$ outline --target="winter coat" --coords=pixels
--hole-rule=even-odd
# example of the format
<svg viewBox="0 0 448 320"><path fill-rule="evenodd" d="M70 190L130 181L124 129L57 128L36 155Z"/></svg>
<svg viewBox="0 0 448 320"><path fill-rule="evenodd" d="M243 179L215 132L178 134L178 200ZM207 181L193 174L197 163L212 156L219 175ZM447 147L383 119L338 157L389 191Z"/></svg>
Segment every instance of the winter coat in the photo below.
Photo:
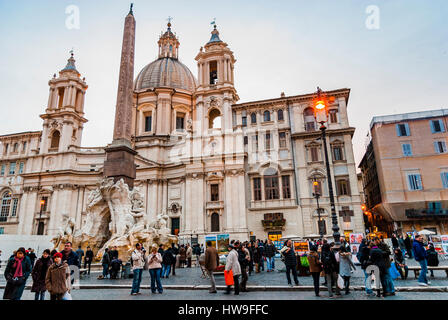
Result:
<svg viewBox="0 0 448 320"><path fill-rule="evenodd" d="M426 251L427 255L427 262L428 266L437 266L439 265L438 254L434 248L432 248Z"/></svg>
<svg viewBox="0 0 448 320"><path fill-rule="evenodd" d="M171 248L169 248L163 252L162 257L162 264L166 265L170 265L172 264L174 259L173 256Z"/></svg>
<svg viewBox="0 0 448 320"><path fill-rule="evenodd" d="M48 268L52 265L52 261L50 257L46 258L48 259L39 258L35 264L31 274L33 280L33 284L31 290L31 292L42 292L47 290L45 284L46 272L47 274Z"/></svg>
<svg viewBox="0 0 448 320"><path fill-rule="evenodd" d="M186 259L186 251L184 247L181 247L179 250L180 259L181 261L185 261Z"/></svg>
<svg viewBox="0 0 448 320"><path fill-rule="evenodd" d="M401 237L400 239L399 237L398 242L399 247L401 250L405 250L406 246L404 241Z"/></svg>
<svg viewBox="0 0 448 320"><path fill-rule="evenodd" d="M422 243L418 241L414 241L413 246L413 251L414 257L416 261L421 261L426 259L427 257L426 249L424 248L423 243Z"/></svg>
<svg viewBox="0 0 448 320"><path fill-rule="evenodd" d="M267 258L271 258L271 257L275 256L276 252L278 251L274 244L267 244L265 247L264 254Z"/></svg>
<svg viewBox="0 0 448 320"><path fill-rule="evenodd" d="M89 262L91 263L93 259L94 255L92 250L87 250L85 256L85 262L89 263Z"/></svg>
<svg viewBox="0 0 448 320"><path fill-rule="evenodd" d="M254 248L254 250L253 259L254 263L261 263L262 255L260 247L256 248Z"/></svg>
<svg viewBox="0 0 448 320"><path fill-rule="evenodd" d="M65 255L65 251L63 249L60 253L63 255L62 260L62 262L66 262L69 266L72 265L80 267L80 261L78 255L72 250L67 254L69 255Z"/></svg>
<svg viewBox="0 0 448 320"><path fill-rule="evenodd" d="M383 258L385 262L385 266L387 270L388 269L391 267L391 262L390 258L391 252L389 247L386 243L382 242L383 243L380 243L378 247L383 251Z"/></svg>
<svg viewBox="0 0 448 320"><path fill-rule="evenodd" d="M85 254L83 250L82 249L78 249L77 251L76 249L76 254L77 254L79 258L79 262L81 263L82 262L82 258Z"/></svg>
<svg viewBox="0 0 448 320"><path fill-rule="evenodd" d="M187 259L192 258L193 250L190 246L186 249L186 257Z"/></svg>
<svg viewBox="0 0 448 320"><path fill-rule="evenodd" d="M317 252L310 252L310 253L307 257L309 264L310 273L311 272L320 272L322 271L322 267L321 263L319 259L319 254L318 256Z"/></svg>
<svg viewBox="0 0 448 320"><path fill-rule="evenodd" d="M162 256L157 252L156 254L150 253L147 260L148 262L148 269L157 269L162 268L161 264L163 260L162 261Z"/></svg>
<svg viewBox="0 0 448 320"><path fill-rule="evenodd" d="M331 251L322 251L321 256L321 260L323 265L323 269L325 273L326 274L331 274L334 272L338 273L339 272L339 268L334 252L330 250Z"/></svg>
<svg viewBox="0 0 448 320"><path fill-rule="evenodd" d="M238 254L236 250L234 249L232 249L228 255L227 258L226 263L225 270L228 271L232 270L234 276L241 275L241 268L240 264L238 260Z"/></svg>
<svg viewBox="0 0 448 320"><path fill-rule="evenodd" d="M379 268L380 272L384 274L387 271L386 266L384 258L383 251L379 248L376 246L375 246L371 248L370 253L370 260L372 264L377 266Z"/></svg>
<svg viewBox="0 0 448 320"><path fill-rule="evenodd" d="M70 290L70 270L68 264L64 262L58 265L54 263L48 269L45 281L46 287L50 294L64 294Z"/></svg>
<svg viewBox="0 0 448 320"><path fill-rule="evenodd" d="M37 258L36 254L34 252L30 252L29 254L28 252L28 256L30 260L32 267L34 266L34 263Z"/></svg>
<svg viewBox="0 0 448 320"><path fill-rule="evenodd" d="M13 279L16 268L14 268L15 258L13 255L8 261L5 270L4 275L7 282L4 292L3 299L16 299L20 298L22 294L25 287L26 281L30 274L32 269L31 261L29 257L25 256L22 262L22 267L23 277L18 282L14 282Z"/></svg>
<svg viewBox="0 0 448 320"><path fill-rule="evenodd" d="M395 265L397 266L400 265L406 265L406 261L404 256L401 251L402 250L398 251L398 253L395 253L394 256Z"/></svg>
<svg viewBox="0 0 448 320"><path fill-rule="evenodd" d="M212 247L207 247L206 251L205 252L205 258L204 265L206 270L211 271L215 270L217 267L219 263L219 258L218 253L216 248Z"/></svg>
<svg viewBox="0 0 448 320"><path fill-rule="evenodd" d="M110 256L108 252L106 252L103 254L102 261L102 265L109 265L111 261Z"/></svg>
<svg viewBox="0 0 448 320"><path fill-rule="evenodd" d="M391 239L393 248L398 248L399 246L398 239L396 237L392 237Z"/></svg>
<svg viewBox="0 0 448 320"><path fill-rule="evenodd" d="M145 265L145 259L144 254L143 252L138 250L134 250L131 255L132 265L132 271L139 269L143 269Z"/></svg>
<svg viewBox="0 0 448 320"><path fill-rule="evenodd" d="M351 269L356 270L356 269L351 259L352 259L352 254L349 252L344 252L339 254L340 259L339 264L339 273L341 276L345 276L350 277L351 275Z"/></svg>
<svg viewBox="0 0 448 320"><path fill-rule="evenodd" d="M286 247L283 247L281 251L283 254L285 259L284 260L285 266L294 267L297 265L297 260L295 252L293 247L290 248L289 247L285 246ZM290 249L287 253L287 250L288 248Z"/></svg>
<svg viewBox="0 0 448 320"><path fill-rule="evenodd" d="M404 240L405 247L406 249L410 249L412 248L411 241L410 237L406 236L406 238Z"/></svg>
<svg viewBox="0 0 448 320"><path fill-rule="evenodd" d="M110 259L111 261L115 259L118 259L119 255L118 251L116 250L110 250L109 253Z"/></svg>

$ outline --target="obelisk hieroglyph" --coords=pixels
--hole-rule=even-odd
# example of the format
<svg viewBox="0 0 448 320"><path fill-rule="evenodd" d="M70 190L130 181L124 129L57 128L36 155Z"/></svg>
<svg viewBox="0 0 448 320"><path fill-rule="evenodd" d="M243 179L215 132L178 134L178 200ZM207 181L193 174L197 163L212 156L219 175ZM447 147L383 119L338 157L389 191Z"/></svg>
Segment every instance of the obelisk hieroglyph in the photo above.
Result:
<svg viewBox="0 0 448 320"><path fill-rule="evenodd" d="M113 143L106 148L106 160L104 164L104 175L107 177L113 177L115 182L123 178L130 188L133 188L134 182L136 175L136 166L134 161L134 157L137 153L133 150L131 142L132 126L133 87L134 67L135 34L136 22L134 18L131 4L130 11L125 20L121 59L116 109L113 138Z"/></svg>

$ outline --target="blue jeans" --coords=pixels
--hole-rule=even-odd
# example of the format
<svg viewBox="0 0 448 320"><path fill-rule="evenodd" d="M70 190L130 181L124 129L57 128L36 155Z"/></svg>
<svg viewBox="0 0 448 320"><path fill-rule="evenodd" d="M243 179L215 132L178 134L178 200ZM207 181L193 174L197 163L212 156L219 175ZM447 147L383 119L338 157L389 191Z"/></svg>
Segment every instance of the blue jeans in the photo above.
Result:
<svg viewBox="0 0 448 320"><path fill-rule="evenodd" d="M151 289L152 293L155 293L156 291L156 282L157 284L157 289L160 294L161 292L162 294L163 290L160 278L161 270L161 268L156 268L158 269L149 269L149 271L151 278Z"/></svg>
<svg viewBox="0 0 448 320"><path fill-rule="evenodd" d="M164 277L168 277L170 273L171 269L171 265L168 265L162 264L162 269L161 276Z"/></svg>
<svg viewBox="0 0 448 320"><path fill-rule="evenodd" d="M418 280L419 283L428 283L427 276L427 261L428 260L424 259L420 261L418 261L421 267L421 268Z"/></svg>
<svg viewBox="0 0 448 320"><path fill-rule="evenodd" d="M273 265L274 257L266 257L267 271L272 271L273 269Z"/></svg>
<svg viewBox="0 0 448 320"><path fill-rule="evenodd" d="M142 278L142 269L136 269L134 270L133 271L133 280L131 293L139 293L140 289L140 286Z"/></svg>
<svg viewBox="0 0 448 320"><path fill-rule="evenodd" d="M365 286L365 290L367 294L372 294L373 292L374 291L370 288L368 288L368 279L369 275L364 268L363 270L365 277L365 282L364 280ZM371 287L371 285L369 282L369 287Z"/></svg>
<svg viewBox="0 0 448 320"><path fill-rule="evenodd" d="M394 283L392 278L388 270L385 275L384 277L384 281L386 286L386 290L385 291L389 293L393 293L395 292Z"/></svg>
<svg viewBox="0 0 448 320"><path fill-rule="evenodd" d="M35 292L35 300L45 300L45 291L40 291L42 292Z"/></svg>
<svg viewBox="0 0 448 320"><path fill-rule="evenodd" d="M106 278L108 274L109 265L107 264L103 264L102 267L103 265L103 270L102 274L104 278Z"/></svg>

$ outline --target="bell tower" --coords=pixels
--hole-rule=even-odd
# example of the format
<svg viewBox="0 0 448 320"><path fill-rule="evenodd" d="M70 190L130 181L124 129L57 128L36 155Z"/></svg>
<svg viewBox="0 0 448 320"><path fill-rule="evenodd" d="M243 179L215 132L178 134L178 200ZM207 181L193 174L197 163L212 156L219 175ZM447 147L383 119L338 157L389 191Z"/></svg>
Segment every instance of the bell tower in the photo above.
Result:
<svg viewBox="0 0 448 320"><path fill-rule="evenodd" d="M213 21L214 27L211 33L211 38L201 49L195 59L198 64L198 78L199 84L197 88L198 113L202 111L202 115L198 114L198 118L202 118L202 129L204 133L212 129L220 129L224 132L233 130L232 121L232 112L231 105L237 102L239 98L234 87L234 65L236 61L234 57L233 52L229 49L227 44L220 39L216 24ZM220 121L216 121L216 117L220 117Z"/></svg>
<svg viewBox="0 0 448 320"><path fill-rule="evenodd" d="M57 152L67 151L71 145L77 146L81 146L83 126L88 120L84 118L84 106L85 94L88 87L85 81L85 78L81 79L80 74L76 69L73 51L71 51L71 55L64 69L59 72L59 77L54 76L49 82L50 89L48 103L45 113L39 116L44 120L40 153Z"/></svg>

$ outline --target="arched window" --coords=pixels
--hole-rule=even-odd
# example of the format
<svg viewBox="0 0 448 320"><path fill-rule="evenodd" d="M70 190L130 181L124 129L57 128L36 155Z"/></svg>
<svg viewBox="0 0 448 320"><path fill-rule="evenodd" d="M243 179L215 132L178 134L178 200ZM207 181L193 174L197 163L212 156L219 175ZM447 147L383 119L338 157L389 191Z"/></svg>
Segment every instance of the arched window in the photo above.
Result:
<svg viewBox="0 0 448 320"><path fill-rule="evenodd" d="M0 222L6 222L10 212L11 199L11 194L8 190L7 192L4 192L2 196L1 206L0 215Z"/></svg>
<svg viewBox="0 0 448 320"><path fill-rule="evenodd" d="M219 218L219 214L217 213L213 213L211 216L211 232L219 232L220 230L220 228L219 223L220 225Z"/></svg>
<svg viewBox="0 0 448 320"><path fill-rule="evenodd" d="M209 128L217 129L221 129L221 119L222 119L220 111L218 109L214 109L210 111L209 116Z"/></svg>
<svg viewBox="0 0 448 320"><path fill-rule="evenodd" d="M23 145L23 152L26 152L27 142L24 142Z"/></svg>
<svg viewBox="0 0 448 320"><path fill-rule="evenodd" d="M278 110L278 121L283 121L284 119L284 115L283 110Z"/></svg>
<svg viewBox="0 0 448 320"><path fill-rule="evenodd" d="M252 113L251 116L251 124L256 124L257 122L257 120L256 113Z"/></svg>
<svg viewBox="0 0 448 320"><path fill-rule="evenodd" d="M316 129L315 123L314 112L312 108L308 108L304 110L304 116L305 130L308 131L315 131Z"/></svg>
<svg viewBox="0 0 448 320"><path fill-rule="evenodd" d="M276 170L272 168L269 168L265 170L264 175L265 197L266 200L275 200L280 198L279 189L279 179L278 174Z"/></svg>
<svg viewBox="0 0 448 320"><path fill-rule="evenodd" d="M270 113L269 111L265 111L264 114L264 122L266 122L271 121L270 117Z"/></svg>
<svg viewBox="0 0 448 320"><path fill-rule="evenodd" d="M18 150L19 144L17 143L15 143L13 147L13 152L18 152Z"/></svg>
<svg viewBox="0 0 448 320"><path fill-rule="evenodd" d="M8 150L9 144L5 144L4 150L4 154L7 154Z"/></svg>
<svg viewBox="0 0 448 320"><path fill-rule="evenodd" d="M52 136L51 141L50 149L58 149L59 147L60 138L60 134L59 131L55 131Z"/></svg>

